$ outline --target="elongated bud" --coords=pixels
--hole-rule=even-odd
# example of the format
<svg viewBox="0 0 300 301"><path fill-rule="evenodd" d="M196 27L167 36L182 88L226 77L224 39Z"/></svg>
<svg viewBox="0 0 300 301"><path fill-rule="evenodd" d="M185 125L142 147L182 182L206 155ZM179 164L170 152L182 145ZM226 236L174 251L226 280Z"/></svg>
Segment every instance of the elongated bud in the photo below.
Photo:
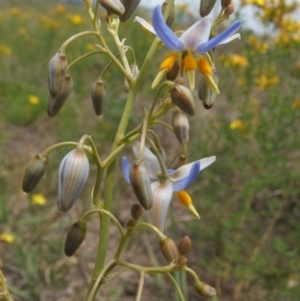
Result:
<svg viewBox="0 0 300 301"><path fill-rule="evenodd" d="M172 67L166 74L166 78L171 81L174 81L178 75L179 73L179 64L178 60L176 60Z"/></svg>
<svg viewBox="0 0 300 301"><path fill-rule="evenodd" d="M128 20L131 16L141 1L142 0L122 0L122 3L125 9L125 13L119 18L121 22L124 22Z"/></svg>
<svg viewBox="0 0 300 301"><path fill-rule="evenodd" d="M191 91L186 87L182 85L176 84L174 88L170 91L171 98L174 104L175 104L184 112L192 116L195 114L195 105L193 96Z"/></svg>
<svg viewBox="0 0 300 301"><path fill-rule="evenodd" d="M68 67L68 62L65 53L61 51L59 51L51 58L49 63L48 66L48 83L50 95L53 97L56 97L62 88L64 82Z"/></svg>
<svg viewBox="0 0 300 301"><path fill-rule="evenodd" d="M131 214L132 218L136 221L142 216L143 212L142 207L138 204L133 204L131 207Z"/></svg>
<svg viewBox="0 0 300 301"><path fill-rule="evenodd" d="M182 166L188 163L188 156L189 155L181 153L183 154L176 155L172 161L168 168L171 169L175 170L181 166Z"/></svg>
<svg viewBox="0 0 300 301"><path fill-rule="evenodd" d="M49 162L48 156L46 156L42 153L41 153L30 160L26 167L23 179L22 186L23 191L27 193L31 192L36 186L39 182L43 176L48 166L48 162Z"/></svg>
<svg viewBox="0 0 300 301"><path fill-rule="evenodd" d="M61 211L66 212L71 208L77 199L87 179L89 172L89 162L85 153L84 150L79 147L77 147L66 155L63 159L60 165L58 175L58 207Z"/></svg>
<svg viewBox="0 0 300 301"><path fill-rule="evenodd" d="M221 0L221 2L222 8L226 8L227 6L231 4L232 0Z"/></svg>
<svg viewBox="0 0 300 301"><path fill-rule="evenodd" d="M56 97L53 97L51 94L49 95L47 112L49 117L52 117L56 115L62 107L67 99L71 93L73 88L73 81L71 75L67 74L64 79L64 83L60 91Z"/></svg>
<svg viewBox="0 0 300 301"><path fill-rule="evenodd" d="M153 199L150 180L147 169L146 168L143 162L139 160L137 160L132 164L129 175L130 177L130 181L133 188L133 190L140 204L143 208L147 210L151 209L153 201Z"/></svg>
<svg viewBox="0 0 300 301"><path fill-rule="evenodd" d="M203 282L197 281L194 285L195 291L202 296L207 298L211 298L215 296L216 296L216 292L215 288L214 288Z"/></svg>
<svg viewBox="0 0 300 301"><path fill-rule="evenodd" d="M165 236L160 241L160 248L163 255L167 261L169 263L170 263L178 259L179 255L177 247L174 241L170 238Z"/></svg>
<svg viewBox="0 0 300 301"><path fill-rule="evenodd" d="M202 102L205 108L206 109L210 109L213 105L217 96L217 93L211 90L206 81L203 75L201 75L198 89L198 96L199 98ZM218 75L215 71L212 75L212 77L215 83L218 85L219 81Z"/></svg>
<svg viewBox="0 0 300 301"><path fill-rule="evenodd" d="M189 123L188 119L186 115L180 111L175 111L172 116L172 124L175 135L180 143L182 144L186 144L188 142L189 138Z"/></svg>
<svg viewBox="0 0 300 301"><path fill-rule="evenodd" d="M119 16L124 14L125 13L125 9L122 3L118 0L99 0L100 5L104 7L109 13L113 13Z"/></svg>
<svg viewBox="0 0 300 301"><path fill-rule="evenodd" d="M105 105L106 93L106 84L104 80L100 78L93 84L91 92L91 97L94 111L97 116L99 116L103 113Z"/></svg>
<svg viewBox="0 0 300 301"><path fill-rule="evenodd" d="M216 2L216 0L201 0L200 5L200 16L203 17L207 16L212 10Z"/></svg>
<svg viewBox="0 0 300 301"><path fill-rule="evenodd" d="M84 240L86 233L86 224L85 222L77 221L70 227L67 233L66 240L65 238L64 251L65 255L69 257L73 255L77 250L80 246Z"/></svg>
<svg viewBox="0 0 300 301"><path fill-rule="evenodd" d="M185 255L189 253L191 249L191 241L189 237L187 236L183 237L179 242L178 246L178 250L180 254L181 255Z"/></svg>
<svg viewBox="0 0 300 301"><path fill-rule="evenodd" d="M166 21L166 24L170 27L172 26L175 20L175 6L173 5L170 13ZM164 14L166 8L168 4L168 1L165 1L162 5L162 13Z"/></svg>
<svg viewBox="0 0 300 301"><path fill-rule="evenodd" d="M229 4L229 5L225 7L224 11L224 15L229 16L234 12L234 8L233 4Z"/></svg>

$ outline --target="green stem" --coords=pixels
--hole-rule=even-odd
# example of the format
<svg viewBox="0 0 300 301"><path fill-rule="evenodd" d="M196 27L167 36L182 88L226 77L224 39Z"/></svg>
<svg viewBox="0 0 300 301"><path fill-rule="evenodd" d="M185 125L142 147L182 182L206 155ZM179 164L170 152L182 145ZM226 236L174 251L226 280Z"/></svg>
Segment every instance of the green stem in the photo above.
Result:
<svg viewBox="0 0 300 301"><path fill-rule="evenodd" d="M46 156L49 156L50 153L58 148L68 146L74 146L76 147L80 144L77 142L62 142L51 146L44 151L43 150L43 154ZM90 147L86 146L82 146L85 151L87 151L91 154L93 154L92 149Z"/></svg>
<svg viewBox="0 0 300 301"><path fill-rule="evenodd" d="M95 50L97 51L93 51L85 54L79 57L73 61L68 66L68 71L70 71L74 65L75 65L79 62L86 58L87 57L100 53L104 53L103 52L102 50Z"/></svg>
<svg viewBox="0 0 300 301"><path fill-rule="evenodd" d="M175 288L181 301L185 301L185 299L180 287L174 278L170 273L166 273L165 275L172 281L173 285Z"/></svg>
<svg viewBox="0 0 300 301"><path fill-rule="evenodd" d="M144 284L145 273L142 270L140 273L140 278L138 290L136 298L136 301L140 301L141 299L142 292Z"/></svg>
<svg viewBox="0 0 300 301"><path fill-rule="evenodd" d="M65 52L66 47L72 42L79 38L83 36L89 35L93 35L99 37L99 34L97 32L93 31L87 31L83 32L76 34L75 35L71 37L67 40L61 45L60 50L61 51Z"/></svg>

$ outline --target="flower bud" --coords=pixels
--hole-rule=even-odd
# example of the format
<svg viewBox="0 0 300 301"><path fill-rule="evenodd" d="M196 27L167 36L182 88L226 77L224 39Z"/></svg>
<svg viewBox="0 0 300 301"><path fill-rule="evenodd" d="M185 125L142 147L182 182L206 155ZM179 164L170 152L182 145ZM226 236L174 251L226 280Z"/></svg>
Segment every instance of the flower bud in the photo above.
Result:
<svg viewBox="0 0 300 301"><path fill-rule="evenodd" d="M68 62L65 53L62 51L58 51L51 59L48 65L48 83L50 95L53 97L56 97L62 88L64 82L68 67Z"/></svg>
<svg viewBox="0 0 300 301"><path fill-rule="evenodd" d="M199 86L198 91L198 96L199 98L202 102L205 108L206 109L210 109L213 105L215 101L217 94L216 92L211 90L206 81L203 75L201 75L200 78ZM219 80L218 76L216 72L215 71L212 75L212 77L217 86L219 82Z"/></svg>
<svg viewBox="0 0 300 301"><path fill-rule="evenodd" d="M73 255L75 253L82 243L85 237L86 233L86 224L85 222L77 221L70 227L67 233L66 240L65 238L64 251L65 255L69 257Z"/></svg>
<svg viewBox="0 0 300 301"><path fill-rule="evenodd" d="M172 8L168 17L166 21L166 24L170 27L172 26L175 20L175 8L174 4L173 4ZM165 1L162 5L162 13L164 14L166 8L168 4L168 1Z"/></svg>
<svg viewBox="0 0 300 301"><path fill-rule="evenodd" d="M175 104L184 112L192 116L195 114L195 105L193 96L191 91L186 87L185 86L176 84L174 88L170 91L171 98L174 104Z"/></svg>
<svg viewBox="0 0 300 301"><path fill-rule="evenodd" d="M131 167L129 175L130 177L130 181L133 188L133 190L140 204L144 209L148 210L152 207L153 199L150 180L147 169L146 168L143 162L139 160L136 160Z"/></svg>
<svg viewBox="0 0 300 301"><path fill-rule="evenodd" d="M185 255L189 253L191 249L191 239L187 236L183 237L179 242L178 246L178 250L180 254L181 255Z"/></svg>
<svg viewBox="0 0 300 301"><path fill-rule="evenodd" d="M112 13L117 15L119 16L124 14L125 13L125 9L122 3L118 0L99 0L100 5L104 7L107 11L108 13Z"/></svg>
<svg viewBox="0 0 300 301"><path fill-rule="evenodd" d="M132 218L136 221L141 217L143 213L142 208L139 204L133 204L131 207L131 214Z"/></svg>
<svg viewBox="0 0 300 301"><path fill-rule="evenodd" d="M185 165L186 163L187 165L188 159L188 155L183 153L180 154L175 156L175 157L172 161L168 168L171 169L175 170L181 166Z"/></svg>
<svg viewBox="0 0 300 301"><path fill-rule="evenodd" d="M126 225L127 229L134 228L136 224L136 221L133 219L129 219L126 223Z"/></svg>
<svg viewBox="0 0 300 301"><path fill-rule="evenodd" d="M119 18L121 22L124 22L128 20L131 16L141 1L142 0L122 0L122 3L125 9L125 13Z"/></svg>
<svg viewBox="0 0 300 301"><path fill-rule="evenodd" d="M92 87L91 93L91 97L94 111L97 116L99 116L103 113L105 105L106 93L106 84L104 80L99 78L97 81L95 81Z"/></svg>
<svg viewBox="0 0 300 301"><path fill-rule="evenodd" d="M227 6L231 4L232 0L221 0L221 2L222 8L226 8Z"/></svg>
<svg viewBox="0 0 300 301"><path fill-rule="evenodd" d="M137 77L139 73L139 69L137 65L135 64L134 64L130 66L131 74L134 81ZM125 91L128 92L129 92L130 88L130 86L127 79L125 77L124 88L125 86Z"/></svg>
<svg viewBox="0 0 300 301"><path fill-rule="evenodd" d="M49 95L47 112L49 117L52 117L56 115L62 107L67 99L71 93L73 88L73 82L72 77L68 74L67 74L64 79L64 83L60 91L55 98L51 94Z"/></svg>
<svg viewBox="0 0 300 301"><path fill-rule="evenodd" d="M182 144L186 144L188 142L189 138L189 122L187 116L180 111L178 110L179 111L175 111L172 116L172 124L175 135L180 143Z"/></svg>
<svg viewBox="0 0 300 301"><path fill-rule="evenodd" d="M225 7L224 11L224 15L229 16L234 12L234 8L233 4L229 4L229 5Z"/></svg>
<svg viewBox="0 0 300 301"><path fill-rule="evenodd" d="M214 288L203 282L197 281L194 285L195 291L202 296L207 298L211 298L215 296L216 296L216 292L215 288Z"/></svg>
<svg viewBox="0 0 300 301"><path fill-rule="evenodd" d="M41 153L30 160L26 167L25 172L23 179L22 186L23 191L27 193L31 192L36 186L39 182L43 176L47 168L49 160L48 157Z"/></svg>
<svg viewBox="0 0 300 301"><path fill-rule="evenodd" d="M84 150L79 147L77 147L66 155L63 159L60 165L58 175L58 207L61 211L66 212L71 208L77 199L87 179L89 172L89 162L85 153Z"/></svg>
<svg viewBox="0 0 300 301"><path fill-rule="evenodd" d="M212 10L216 2L216 0L201 0L200 5L200 16L203 17L207 16Z"/></svg>
<svg viewBox="0 0 300 301"><path fill-rule="evenodd" d="M179 71L179 64L178 60L176 60L172 67L166 74L166 78L171 81L174 81L178 75Z"/></svg>
<svg viewBox="0 0 300 301"><path fill-rule="evenodd" d="M160 248L163 255L167 261L169 263L170 263L178 259L179 256L177 247L175 243L171 238L164 236L160 241Z"/></svg>

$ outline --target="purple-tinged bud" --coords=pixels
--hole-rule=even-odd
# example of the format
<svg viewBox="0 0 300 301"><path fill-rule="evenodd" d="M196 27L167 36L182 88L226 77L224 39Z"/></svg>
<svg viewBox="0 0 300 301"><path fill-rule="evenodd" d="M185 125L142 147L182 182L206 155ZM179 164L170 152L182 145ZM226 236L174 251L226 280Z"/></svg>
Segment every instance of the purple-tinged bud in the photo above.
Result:
<svg viewBox="0 0 300 301"><path fill-rule="evenodd" d="M49 162L48 156L46 156L42 153L41 153L30 160L26 167L23 179L22 186L23 191L27 193L31 192L36 186L39 182L43 176L48 166L48 162Z"/></svg>
<svg viewBox="0 0 300 301"><path fill-rule="evenodd" d="M175 135L180 143L184 145L185 144L188 142L189 138L189 122L187 117L185 114L178 110L179 111L175 111L172 116L172 124Z"/></svg>
<svg viewBox="0 0 300 301"><path fill-rule="evenodd" d="M119 16L124 14L125 13L125 9L122 3L118 0L99 0L100 5L104 7L107 11L108 13L112 13L117 15Z"/></svg>
<svg viewBox="0 0 300 301"><path fill-rule="evenodd" d="M73 81L71 75L67 74L64 79L64 83L60 91L56 97L53 97L51 94L49 95L47 112L49 117L52 117L56 115L62 107L67 99L71 93L73 88Z"/></svg>
<svg viewBox="0 0 300 301"><path fill-rule="evenodd" d="M65 238L64 251L65 255L69 257L73 255L77 250L83 242L86 235L86 223L81 221L77 221L70 227L67 233L66 240Z"/></svg>
<svg viewBox="0 0 300 301"><path fill-rule="evenodd" d="M106 93L106 84L104 80L100 78L93 84L91 92L91 97L94 111L97 116L99 116L103 113L105 105Z"/></svg>
<svg viewBox="0 0 300 301"><path fill-rule="evenodd" d="M222 8L226 8L227 6L231 4L232 0L221 0L221 2Z"/></svg>
<svg viewBox="0 0 300 301"><path fill-rule="evenodd" d="M160 248L163 255L169 264L170 263L175 261L178 259L179 255L177 247L175 243L171 238L164 236L160 241Z"/></svg>
<svg viewBox="0 0 300 301"><path fill-rule="evenodd" d="M129 175L130 177L130 181L133 188L133 190L140 204L143 208L147 210L151 209L153 201L152 191L151 188L151 184L148 172L143 162L139 160L137 160L132 164Z"/></svg>
<svg viewBox="0 0 300 301"><path fill-rule="evenodd" d="M189 253L191 249L191 239L187 236L183 237L179 242L178 246L178 250L181 256L182 254L183 256Z"/></svg>
<svg viewBox="0 0 300 301"><path fill-rule="evenodd" d="M61 211L66 212L71 208L77 199L87 179L89 172L89 162L85 153L84 150L79 147L77 147L66 155L63 159L60 165L58 175L58 207Z"/></svg>
<svg viewBox="0 0 300 301"><path fill-rule="evenodd" d="M59 93L63 86L68 67L68 62L65 53L62 51L58 51L50 60L49 64L48 65L48 83L50 95L55 98Z"/></svg>
<svg viewBox="0 0 300 301"><path fill-rule="evenodd" d="M138 204L133 204L131 207L131 214L132 218L136 221L142 216L143 212L142 207Z"/></svg>
<svg viewBox="0 0 300 301"><path fill-rule="evenodd" d="M211 90L206 81L203 75L201 75L198 89L198 96L199 98L202 102L205 109L210 109L213 105L217 96L217 93ZM216 72L213 72L212 77L217 86L219 82L219 80L218 76Z"/></svg>
<svg viewBox="0 0 300 301"><path fill-rule="evenodd" d="M131 16L141 1L142 0L122 0L122 3L125 9L125 13L119 18L121 22L124 22L128 20Z"/></svg>
<svg viewBox="0 0 300 301"><path fill-rule="evenodd" d="M224 11L224 15L229 16L234 12L234 8L233 4L229 4L229 5L225 7Z"/></svg>
<svg viewBox="0 0 300 301"><path fill-rule="evenodd" d="M177 59L174 64L170 70L166 73L166 78L171 81L174 81L178 75L179 73L179 63Z"/></svg>
<svg viewBox="0 0 300 301"><path fill-rule="evenodd" d="M181 110L189 115L193 116L195 113L195 107L194 98L191 91L186 87L185 86L176 84L174 88L170 91L171 98L174 104L178 106Z"/></svg>
<svg viewBox="0 0 300 301"><path fill-rule="evenodd" d="M215 296L216 296L216 292L215 288L214 288L203 282L197 281L196 283L195 281L194 287L195 291L200 295L207 298L211 298Z"/></svg>
<svg viewBox="0 0 300 301"><path fill-rule="evenodd" d="M170 27L172 26L175 20L175 8L174 3L171 10L171 11L166 21L166 24ZM162 13L164 14L166 8L168 4L168 1L165 1L162 5Z"/></svg>
<svg viewBox="0 0 300 301"><path fill-rule="evenodd" d="M181 166L182 166L188 163L188 155L183 153L180 154L175 156L175 157L172 161L169 167L169 169L171 169L175 170Z"/></svg>
<svg viewBox="0 0 300 301"><path fill-rule="evenodd" d="M216 1L217 0L201 0L200 5L200 16L203 17L207 16L212 10L215 5Z"/></svg>

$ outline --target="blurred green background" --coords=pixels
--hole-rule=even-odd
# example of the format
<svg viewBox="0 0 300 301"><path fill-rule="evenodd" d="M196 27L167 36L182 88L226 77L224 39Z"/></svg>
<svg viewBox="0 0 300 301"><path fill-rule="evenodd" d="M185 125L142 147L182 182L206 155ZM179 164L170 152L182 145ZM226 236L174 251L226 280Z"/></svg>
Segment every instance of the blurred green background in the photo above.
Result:
<svg viewBox="0 0 300 301"><path fill-rule="evenodd" d="M194 204L201 216L201 221L194 221L174 198L174 207L170 214L177 222L173 222L169 229L177 242L182 235L189 235L193 242L193 250L189 260L202 279L219 290L216 300L247 301L259 300L278 301L298 301L300 294L300 207L299 203L300 143L300 94L299 90L300 68L300 22L292 18L298 4L282 1L244 0L241 7L251 7L258 13L255 20L261 29L259 34L249 29L241 31L242 39L221 47L216 52L221 92L211 110L205 110L199 99L196 116L190 119L190 137L189 148L190 160L213 155L217 155L217 162L205 171L189 190ZM107 74L108 100L103 117L95 117L89 97L91 86L109 61L103 56L90 57L73 68L74 90L61 112L51 119L46 113L48 95L47 80L47 65L49 60L67 38L78 32L92 29L81 5L62 4L52 1L40 1L2 0L0 16L0 108L2 115L0 126L0 255L10 291L15 300L80 300L84 294L93 263L98 227L97 220L91 220L86 241L75 257L66 258L62 250L65 234L68 228L90 205L89 197L96 169L91 164L91 177L80 198L87 202L79 202L72 211L63 216L56 208L57 170L60 160L68 150L60 150L51 155L50 167L42 181L32 194L27 195L21 191L22 176L27 162L34 156L56 142L77 141L84 134L92 134L103 157L107 156L126 98L124 80L113 67ZM122 25L120 37L126 37L128 45L136 50L137 61L140 65L153 39L151 34L143 31L142 40L138 23L128 22ZM150 88L161 60L167 52L163 49L158 54L139 95L130 126L138 125L144 106L149 107L154 95ZM124 224L129 217L129 209L134 200L130 189L120 176L116 193L115 214ZM136 283L127 275L114 287L106 287L104 300L134 300ZM148 252L152 261L160 258L157 241L150 248L146 233L137 237L146 242L145 246L133 243L130 247L131 259L141 256L141 262L147 265ZM84 37L71 44L67 53L69 62L88 51L96 50L94 37ZM146 284L145 300L156 300L151 292L156 291L158 300L167 300L174 291L160 280ZM171 134L158 128L158 135L164 138L162 144L168 154L168 163L181 148ZM183 20L189 9L182 5L177 8L177 21ZM191 282L188 300L202 300L194 292ZM117 235L112 231L112 249ZM106 42L111 45L108 34L104 29ZM139 9L139 15L146 15L145 11ZM170 121L170 115L164 121Z"/></svg>

